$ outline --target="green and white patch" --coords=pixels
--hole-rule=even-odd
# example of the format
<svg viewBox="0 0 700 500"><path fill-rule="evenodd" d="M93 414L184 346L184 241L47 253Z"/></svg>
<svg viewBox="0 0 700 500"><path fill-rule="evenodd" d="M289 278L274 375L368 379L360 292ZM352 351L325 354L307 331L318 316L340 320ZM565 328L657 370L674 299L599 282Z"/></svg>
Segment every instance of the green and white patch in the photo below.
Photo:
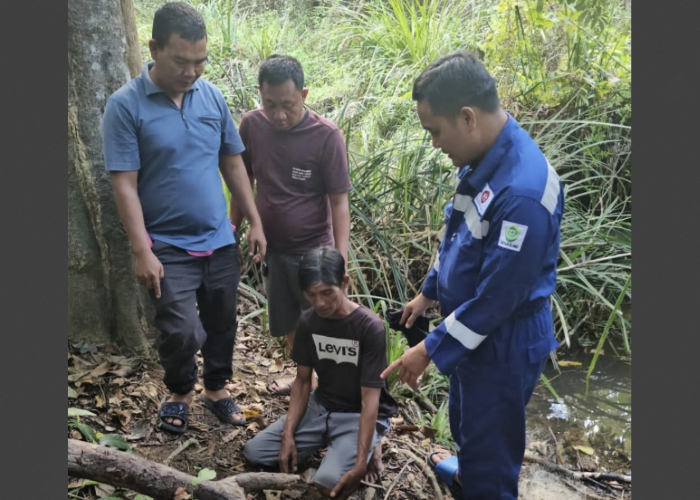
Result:
<svg viewBox="0 0 700 500"><path fill-rule="evenodd" d="M499 239L498 246L511 250L519 252L521 248L528 229L528 226L511 222L509 221L503 220Z"/></svg>

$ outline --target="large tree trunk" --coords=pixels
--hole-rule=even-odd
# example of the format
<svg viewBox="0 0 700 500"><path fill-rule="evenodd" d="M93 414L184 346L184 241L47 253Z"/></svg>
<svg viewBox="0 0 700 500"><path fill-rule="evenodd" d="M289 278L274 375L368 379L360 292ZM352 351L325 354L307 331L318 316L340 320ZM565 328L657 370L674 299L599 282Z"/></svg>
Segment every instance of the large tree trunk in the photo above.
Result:
<svg viewBox="0 0 700 500"><path fill-rule="evenodd" d="M138 37L138 30L136 24L136 20L133 0L120 0L120 5L122 17L122 24L127 44L127 53L126 60L130 73L132 79L139 75L142 69L142 60Z"/></svg>
<svg viewBox="0 0 700 500"><path fill-rule="evenodd" d="M120 0L68 0L68 20L69 34L68 57L69 66L68 81L68 270L69 340L88 340L95 342L113 341L124 347L137 351L147 351L152 330L147 319L151 317L148 297L135 280L130 246L117 212L110 176L104 169L100 124L107 97L131 78L127 59L128 49ZM136 32L132 4L130 22Z"/></svg>

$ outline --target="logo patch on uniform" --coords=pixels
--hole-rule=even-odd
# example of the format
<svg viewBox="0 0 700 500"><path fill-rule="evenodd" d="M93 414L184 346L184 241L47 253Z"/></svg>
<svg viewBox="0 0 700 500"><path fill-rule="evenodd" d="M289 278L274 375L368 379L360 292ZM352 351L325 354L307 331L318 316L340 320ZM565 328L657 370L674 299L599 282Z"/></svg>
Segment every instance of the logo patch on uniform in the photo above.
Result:
<svg viewBox="0 0 700 500"><path fill-rule="evenodd" d="M487 183L481 192L477 194L474 199L474 203L480 216L484 217L483 216L486 211L491 203L494 197L493 191Z"/></svg>
<svg viewBox="0 0 700 500"><path fill-rule="evenodd" d="M521 248L528 229L528 226L511 222L504 220L502 224L498 246L511 250L519 252Z"/></svg>
<svg viewBox="0 0 700 500"><path fill-rule="evenodd" d="M332 360L339 364L345 362L353 364L357 367L359 356L359 344L358 340L341 339L314 334L312 334L315 347L319 360L327 359Z"/></svg>

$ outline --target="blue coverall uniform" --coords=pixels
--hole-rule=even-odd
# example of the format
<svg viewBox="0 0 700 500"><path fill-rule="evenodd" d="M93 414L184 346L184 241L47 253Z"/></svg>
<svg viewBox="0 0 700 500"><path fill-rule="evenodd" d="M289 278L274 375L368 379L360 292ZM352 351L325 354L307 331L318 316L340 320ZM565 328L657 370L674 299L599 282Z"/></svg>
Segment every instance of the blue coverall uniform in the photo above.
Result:
<svg viewBox="0 0 700 500"><path fill-rule="evenodd" d="M525 448L525 409L550 352L558 346L554 336L552 315L549 300L555 286L564 195L560 179L536 144L511 115L492 147L479 163L461 168L455 196L445 209L446 230L435 260L422 289L423 296L439 302L446 319L426 337L425 346L432 361L450 380L449 404L450 426L457 446L461 482L466 500L517 500L518 480Z"/></svg>

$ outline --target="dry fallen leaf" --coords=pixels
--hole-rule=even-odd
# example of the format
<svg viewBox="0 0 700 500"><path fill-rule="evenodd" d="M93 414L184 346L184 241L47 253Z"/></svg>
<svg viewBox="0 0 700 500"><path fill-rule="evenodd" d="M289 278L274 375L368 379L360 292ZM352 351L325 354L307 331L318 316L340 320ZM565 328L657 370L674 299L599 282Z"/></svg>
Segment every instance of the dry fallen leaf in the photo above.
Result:
<svg viewBox="0 0 700 500"><path fill-rule="evenodd" d="M429 447L431 442L431 439L429 438L424 439L426 440L421 441L421 446L424 447Z"/></svg>
<svg viewBox="0 0 700 500"><path fill-rule="evenodd" d="M227 443L234 439L240 432L242 430L238 429L235 429L222 437L222 442Z"/></svg>
<svg viewBox="0 0 700 500"><path fill-rule="evenodd" d="M103 498L112 496L116 490L116 488L110 485L100 483L95 487L96 493L99 498Z"/></svg>
<svg viewBox="0 0 700 500"><path fill-rule="evenodd" d="M132 416L132 412L128 410L121 410L115 409L113 412L118 418L123 428L124 427L131 421Z"/></svg>
<svg viewBox="0 0 700 500"><path fill-rule="evenodd" d="M120 365L117 369L109 371L110 374L113 374L119 377L128 377L134 374L134 369L129 366L124 365Z"/></svg>
<svg viewBox="0 0 700 500"><path fill-rule="evenodd" d="M179 487L176 491L173 500L186 500L192 497L191 496L191 495L187 493L187 490L183 487Z"/></svg>
<svg viewBox="0 0 700 500"><path fill-rule="evenodd" d="M434 438L437 434L437 429L424 425L419 429L422 434L426 437L430 439Z"/></svg>
<svg viewBox="0 0 700 500"><path fill-rule="evenodd" d="M90 372L90 377L100 377L107 373L109 371L110 363L108 362L104 362L96 368Z"/></svg>
<svg viewBox="0 0 700 500"><path fill-rule="evenodd" d="M269 372L270 374L274 373L278 373L282 371L284 368L284 363L282 359L278 358L277 358L275 359L274 360L274 365L269 367Z"/></svg>
<svg viewBox="0 0 700 500"><path fill-rule="evenodd" d="M573 361L561 360L563 361L557 361L557 365L565 367L570 366L582 366L582 364L581 362Z"/></svg>
<svg viewBox="0 0 700 500"><path fill-rule="evenodd" d="M281 491L271 490L262 490L265 495L266 500L281 500Z"/></svg>
<svg viewBox="0 0 700 500"><path fill-rule="evenodd" d="M145 419L137 422L131 432L126 438L128 441L132 441L142 439L148 436L151 430L151 423L149 419Z"/></svg>
<svg viewBox="0 0 700 500"><path fill-rule="evenodd" d="M103 398L99 395L96 395L95 398L96 403L95 403L97 408L102 408L105 406L105 402Z"/></svg>
<svg viewBox="0 0 700 500"><path fill-rule="evenodd" d="M260 412L255 409L247 408L249 409L244 410L243 415L243 417L247 420L248 420L252 419L260 414Z"/></svg>

